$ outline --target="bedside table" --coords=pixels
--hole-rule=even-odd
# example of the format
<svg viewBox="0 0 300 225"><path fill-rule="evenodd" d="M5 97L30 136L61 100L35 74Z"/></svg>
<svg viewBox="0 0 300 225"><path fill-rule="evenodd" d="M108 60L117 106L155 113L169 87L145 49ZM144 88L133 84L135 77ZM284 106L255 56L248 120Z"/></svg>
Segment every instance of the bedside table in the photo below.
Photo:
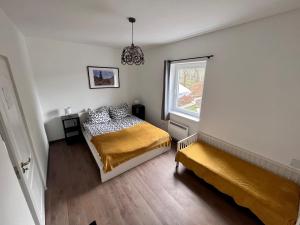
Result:
<svg viewBox="0 0 300 225"><path fill-rule="evenodd" d="M69 115L61 116L61 118L63 125L65 137L66 143L69 144L80 139L81 139L81 130L79 118L78 114L71 114Z"/></svg>
<svg viewBox="0 0 300 225"><path fill-rule="evenodd" d="M140 104L134 104L136 105L132 105L132 114L137 117L143 120L145 120L145 106Z"/></svg>

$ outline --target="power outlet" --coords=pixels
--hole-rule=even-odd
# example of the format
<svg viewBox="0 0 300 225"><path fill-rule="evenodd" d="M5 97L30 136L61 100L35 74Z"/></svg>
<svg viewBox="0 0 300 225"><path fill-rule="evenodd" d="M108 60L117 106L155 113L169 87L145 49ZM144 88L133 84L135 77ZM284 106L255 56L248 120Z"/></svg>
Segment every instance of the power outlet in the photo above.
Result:
<svg viewBox="0 0 300 225"><path fill-rule="evenodd" d="M294 157L291 161L290 165L295 168L300 169L300 160L298 159L294 159Z"/></svg>

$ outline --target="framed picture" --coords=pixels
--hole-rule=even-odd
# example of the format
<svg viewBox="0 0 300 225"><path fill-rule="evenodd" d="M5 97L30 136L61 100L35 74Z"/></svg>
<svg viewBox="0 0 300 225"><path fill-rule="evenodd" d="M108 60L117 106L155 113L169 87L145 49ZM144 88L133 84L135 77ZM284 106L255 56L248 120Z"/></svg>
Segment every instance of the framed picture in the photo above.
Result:
<svg viewBox="0 0 300 225"><path fill-rule="evenodd" d="M109 88L118 88L120 87L119 76L119 68L111 67L101 67L91 66L87 66L89 85L90 89Z"/></svg>

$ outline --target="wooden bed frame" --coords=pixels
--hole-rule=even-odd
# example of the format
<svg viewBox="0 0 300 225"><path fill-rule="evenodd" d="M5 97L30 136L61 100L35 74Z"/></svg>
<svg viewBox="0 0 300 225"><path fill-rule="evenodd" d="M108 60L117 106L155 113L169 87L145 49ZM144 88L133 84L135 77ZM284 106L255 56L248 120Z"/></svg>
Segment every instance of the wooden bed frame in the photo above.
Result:
<svg viewBox="0 0 300 225"><path fill-rule="evenodd" d="M212 137L201 132L192 135L178 142L177 143L177 151L178 151L200 140L209 144L211 144L238 157L242 158L261 167L260 163L256 162L259 161L263 160L260 156L256 155L249 157L250 156L246 157L243 156L247 154L247 150L242 149L227 143L223 142L220 140ZM265 168L270 170L276 174L283 176L285 175L286 178L291 180L299 184L299 178L300 177L296 178L297 174L295 174L292 177L289 173L288 168L285 168L287 170L285 174L279 174L277 173L278 169L271 169L271 167L269 168ZM297 221L295 225L300 225L300 205L299 205ZM180 162L176 162L176 172L177 170ZM267 162L261 162L264 164L271 163L266 161ZM237 154L236 151L241 151ZM276 166L280 167L280 164ZM297 173L298 172L292 171L293 172ZM284 170L284 167L283 168L282 170ZM231 149L233 150L228 150Z"/></svg>
<svg viewBox="0 0 300 225"><path fill-rule="evenodd" d="M116 167L111 171L105 173L103 170L103 166L100 155L91 141L91 135L88 134L83 127L82 124L87 118L87 112L83 112L79 113L80 120L82 133L87 143L96 162L99 168L100 172L101 182L105 182L139 165L171 149L171 147L163 147L155 149L154 149L136 157L125 162L121 164Z"/></svg>

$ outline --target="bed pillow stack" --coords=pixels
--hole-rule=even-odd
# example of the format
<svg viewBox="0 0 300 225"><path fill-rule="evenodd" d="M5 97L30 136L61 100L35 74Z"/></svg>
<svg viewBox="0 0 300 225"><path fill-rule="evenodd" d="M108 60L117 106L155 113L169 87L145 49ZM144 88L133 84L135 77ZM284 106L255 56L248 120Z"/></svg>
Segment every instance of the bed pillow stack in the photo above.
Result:
<svg viewBox="0 0 300 225"><path fill-rule="evenodd" d="M93 124L106 123L110 121L111 119L109 115L109 108L106 106L104 106L99 108L95 110L93 110L89 109L88 112L89 122Z"/></svg>
<svg viewBox="0 0 300 225"><path fill-rule="evenodd" d="M122 104L121 104L117 106L113 106L109 107L109 112L110 116L112 119L116 119L118 120L123 118L129 115L129 108L128 104L124 103Z"/></svg>

